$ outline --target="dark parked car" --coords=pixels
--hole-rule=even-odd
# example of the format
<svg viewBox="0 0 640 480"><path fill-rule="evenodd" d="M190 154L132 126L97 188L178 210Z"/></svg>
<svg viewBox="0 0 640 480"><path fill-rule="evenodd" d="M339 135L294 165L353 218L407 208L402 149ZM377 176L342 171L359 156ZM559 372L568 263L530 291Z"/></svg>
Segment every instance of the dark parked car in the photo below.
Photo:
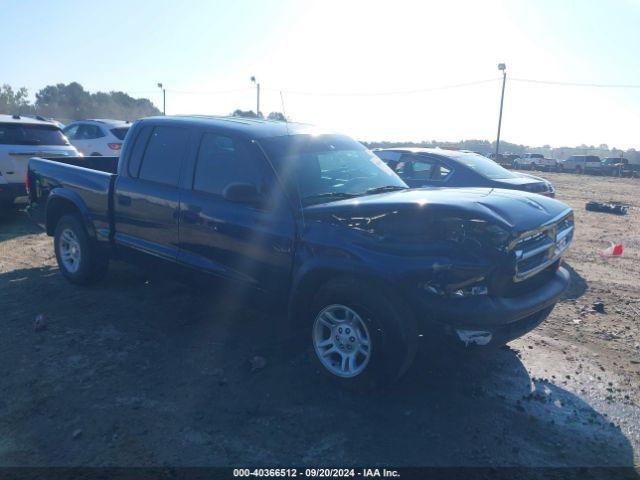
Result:
<svg viewBox="0 0 640 480"><path fill-rule="evenodd" d="M230 295L216 297L230 304L262 299L281 314L273 316L288 352L305 345L319 368L340 383L361 388L397 378L412 364L420 335L437 342L446 335L461 344L500 345L529 331L546 318L568 285L569 276L559 263L573 236L572 209L558 201L529 193L495 189L410 189L395 173L361 144L343 135L320 134L308 126L237 118L191 117L157 117L136 121L126 138L119 161L112 157L86 157L81 166L42 159L31 159L28 174L29 196L36 214L39 206L45 206L47 234L54 236L54 248L60 271L72 283L85 284L103 277L112 258L165 266L171 271L190 272L194 278L232 288Z"/></svg>
<svg viewBox="0 0 640 480"><path fill-rule="evenodd" d="M632 177L640 175L640 164L632 164L628 159L621 157L609 157L602 160L602 173L606 175L626 177Z"/></svg>
<svg viewBox="0 0 640 480"><path fill-rule="evenodd" d="M392 148L374 150L374 153L384 161L411 187L482 187L501 188L526 191L551 197L555 197L555 190L552 184L544 179L530 175L508 171L495 162L480 155L471 153L434 148Z"/></svg>

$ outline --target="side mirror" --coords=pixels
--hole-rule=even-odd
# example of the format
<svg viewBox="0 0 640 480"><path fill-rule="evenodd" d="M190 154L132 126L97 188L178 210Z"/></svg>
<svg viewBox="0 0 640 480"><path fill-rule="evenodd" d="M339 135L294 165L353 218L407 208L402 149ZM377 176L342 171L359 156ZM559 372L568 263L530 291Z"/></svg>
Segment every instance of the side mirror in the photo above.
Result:
<svg viewBox="0 0 640 480"><path fill-rule="evenodd" d="M231 183L224 188L223 193L223 197L227 200L232 202L248 204L254 206L261 206L264 202L264 197L260 193L255 185L246 183Z"/></svg>

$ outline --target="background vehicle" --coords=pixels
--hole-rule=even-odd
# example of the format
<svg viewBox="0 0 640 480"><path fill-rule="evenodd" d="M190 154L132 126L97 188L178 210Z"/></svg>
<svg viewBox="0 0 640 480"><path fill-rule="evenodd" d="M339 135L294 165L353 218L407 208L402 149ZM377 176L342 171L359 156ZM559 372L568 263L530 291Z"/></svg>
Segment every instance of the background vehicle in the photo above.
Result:
<svg viewBox="0 0 640 480"><path fill-rule="evenodd" d="M548 158L544 157L544 155L535 153L525 154L522 156L526 159L528 155L533 161L532 168L537 170L546 171L554 171L558 169L558 163L559 163L556 159Z"/></svg>
<svg viewBox="0 0 640 480"><path fill-rule="evenodd" d="M529 153L525 153L518 158L513 160L513 168L518 169L532 169L536 166L536 161L539 157L540 159L544 158L542 154Z"/></svg>
<svg viewBox="0 0 640 480"><path fill-rule="evenodd" d="M71 123L65 127L63 131L69 140L83 155L90 156L119 156L122 145L126 135L131 125L128 121L101 119L84 120Z"/></svg>
<svg viewBox="0 0 640 480"><path fill-rule="evenodd" d="M480 187L501 188L526 191L540 194L551 197L555 196L555 190L552 184L545 179L515 172L509 171L492 161L480 155L449 150L424 148L391 148L374 150L374 153L384 161L411 187Z"/></svg>
<svg viewBox="0 0 640 480"><path fill-rule="evenodd" d="M451 189L413 190L365 147L343 135L319 134L308 126L256 120L197 117L156 117L136 122L127 138L116 170L106 162L115 158L91 157L84 160L88 168L36 158L30 161L28 179L31 204L46 206L46 232L53 237L60 272L72 283L86 284L104 275L110 258L157 263L233 287L226 301L243 303L258 297L289 315L281 315L283 337L301 331L298 342L307 345L317 366L340 384L364 388L399 377L410 366L416 353L419 331L437 342L445 335L462 344L500 345L527 332L544 320L568 285L568 272L560 267L561 256L573 239L573 213L564 203L529 193L495 189ZM446 262L447 269L433 268Z"/></svg>
<svg viewBox="0 0 640 480"><path fill-rule="evenodd" d="M49 157L66 156L78 156L77 150L69 144L59 128L55 124L30 117L0 115L0 205L5 207L14 203L16 197L25 196L25 178L29 158L37 155Z"/></svg>
<svg viewBox="0 0 640 480"><path fill-rule="evenodd" d="M483 155L493 160L501 166L505 168L513 168L513 164L516 159L520 158L519 154L507 153L500 153L496 156L495 152L488 155Z"/></svg>
<svg viewBox="0 0 640 480"><path fill-rule="evenodd" d="M561 171L580 173L602 173L603 169L600 157L591 155L573 155L562 161L559 165Z"/></svg>
<svg viewBox="0 0 640 480"><path fill-rule="evenodd" d="M602 160L602 173L606 175L628 177L633 177L640 174L640 164L634 164L627 159L622 157L609 157Z"/></svg>

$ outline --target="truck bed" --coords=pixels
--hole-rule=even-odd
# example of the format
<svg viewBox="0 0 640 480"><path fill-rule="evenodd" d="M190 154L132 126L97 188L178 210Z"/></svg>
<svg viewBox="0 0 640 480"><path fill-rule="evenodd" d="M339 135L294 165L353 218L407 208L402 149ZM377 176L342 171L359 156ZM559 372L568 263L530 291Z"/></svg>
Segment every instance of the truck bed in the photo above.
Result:
<svg viewBox="0 0 640 480"><path fill-rule="evenodd" d="M79 198L83 201L78 203L86 206L86 211L82 212L89 224L94 226L97 239L105 241L109 239L111 223L112 197L111 193L116 176L118 157L83 157L60 159L49 159L33 157L29 162L30 200L40 207L44 207L50 195L54 195L66 198L72 201Z"/></svg>
<svg viewBox="0 0 640 480"><path fill-rule="evenodd" d="M108 173L117 173L118 163L119 157L111 156L90 156L88 157L57 157L53 158L43 157L33 157L52 161L54 162L77 166L92 170L96 170Z"/></svg>

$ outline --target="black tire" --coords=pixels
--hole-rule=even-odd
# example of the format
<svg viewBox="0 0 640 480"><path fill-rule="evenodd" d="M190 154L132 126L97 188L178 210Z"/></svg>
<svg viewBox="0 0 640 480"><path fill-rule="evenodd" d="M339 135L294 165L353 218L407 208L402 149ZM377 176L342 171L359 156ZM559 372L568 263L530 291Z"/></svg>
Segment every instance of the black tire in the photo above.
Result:
<svg viewBox="0 0 640 480"><path fill-rule="evenodd" d="M575 172L578 174L582 174L583 172L583 171L582 167L578 165L577 167L576 165Z"/></svg>
<svg viewBox="0 0 640 480"><path fill-rule="evenodd" d="M82 285L86 285L94 283L104 277L107 271L109 259L104 253L100 252L96 244L89 236L84 226L79 218L75 215L64 215L58 222L56 226L54 238L54 247L57 261L60 271L66 279L75 284ZM63 263L61 250L63 242L62 238L63 234L67 230L71 231L77 241L79 248L79 258L77 270L71 270Z"/></svg>
<svg viewBox="0 0 640 480"><path fill-rule="evenodd" d="M392 383L404 375L412 364L418 348L418 329L414 315L402 302L393 295L369 283L348 278L338 278L328 282L321 287L313 300L306 337L311 342L310 355L315 368L319 370L340 386L352 390L365 391ZM321 362L313 344L313 331L316 318L321 311L332 305L344 305L358 314L366 324L371 340L371 356L363 371L354 377L344 378L333 373Z"/></svg>

